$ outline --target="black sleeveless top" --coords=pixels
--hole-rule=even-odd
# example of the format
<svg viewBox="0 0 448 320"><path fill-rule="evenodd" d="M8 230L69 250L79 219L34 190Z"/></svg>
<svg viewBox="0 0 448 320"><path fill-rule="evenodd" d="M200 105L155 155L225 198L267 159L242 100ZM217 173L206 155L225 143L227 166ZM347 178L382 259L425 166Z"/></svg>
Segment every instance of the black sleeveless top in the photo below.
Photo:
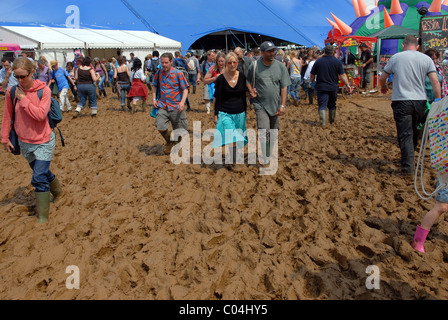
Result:
<svg viewBox="0 0 448 320"><path fill-rule="evenodd" d="M126 71L122 72L118 72L117 74L118 82L123 84L126 83L130 83L130 79Z"/></svg>
<svg viewBox="0 0 448 320"><path fill-rule="evenodd" d="M90 73L91 68L87 70L82 70L80 67L77 72L78 72L78 78L77 83L80 84L93 84L93 80Z"/></svg>

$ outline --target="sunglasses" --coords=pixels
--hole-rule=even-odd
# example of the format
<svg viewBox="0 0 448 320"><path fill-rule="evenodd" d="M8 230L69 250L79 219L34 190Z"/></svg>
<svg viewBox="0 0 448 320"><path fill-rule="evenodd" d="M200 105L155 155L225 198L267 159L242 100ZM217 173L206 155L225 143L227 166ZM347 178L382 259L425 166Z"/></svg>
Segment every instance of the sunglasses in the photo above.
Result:
<svg viewBox="0 0 448 320"><path fill-rule="evenodd" d="M231 61L226 64L231 65L237 65L238 63L239 62Z"/></svg>
<svg viewBox="0 0 448 320"><path fill-rule="evenodd" d="M29 72L29 74L24 76L22 75L15 75L16 80L17 79L21 79L19 80L26 78L31 74Z"/></svg>

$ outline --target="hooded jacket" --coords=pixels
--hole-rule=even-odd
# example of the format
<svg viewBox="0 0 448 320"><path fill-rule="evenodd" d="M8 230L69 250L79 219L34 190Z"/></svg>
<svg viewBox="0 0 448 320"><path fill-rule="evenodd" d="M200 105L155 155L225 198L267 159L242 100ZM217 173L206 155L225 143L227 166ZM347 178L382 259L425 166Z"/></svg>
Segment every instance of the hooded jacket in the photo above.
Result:
<svg viewBox="0 0 448 320"><path fill-rule="evenodd" d="M48 114L50 110L51 98L51 92L44 82L38 80L34 80L33 87L27 90L22 87L19 87L25 92L25 97L21 100L17 100L15 108L15 122L14 126L19 139L23 142L31 144L41 144L49 141L52 131L49 124L48 118ZM5 99L5 107L1 131L1 139L3 144L9 142L9 134L11 130L11 121L13 110L13 103L10 95L11 87L7 91ZM40 100L37 93L39 89L43 89L42 99Z"/></svg>

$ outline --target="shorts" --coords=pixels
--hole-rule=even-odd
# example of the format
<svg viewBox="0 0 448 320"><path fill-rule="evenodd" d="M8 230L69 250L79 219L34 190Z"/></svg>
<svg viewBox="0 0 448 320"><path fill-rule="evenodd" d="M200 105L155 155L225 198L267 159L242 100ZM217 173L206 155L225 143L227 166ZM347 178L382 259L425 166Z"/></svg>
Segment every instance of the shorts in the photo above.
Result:
<svg viewBox="0 0 448 320"><path fill-rule="evenodd" d="M437 193L436 200L437 201L443 203L448 203L448 188L446 188L441 190ZM437 180L437 189L440 185L440 183L438 179Z"/></svg>
<svg viewBox="0 0 448 320"><path fill-rule="evenodd" d="M51 161L53 157L55 149L55 141L56 139L54 131L53 131L48 142L41 144L31 144L23 142L19 140L19 144L21 149L22 154L29 163L31 163L35 160L46 161Z"/></svg>
<svg viewBox="0 0 448 320"><path fill-rule="evenodd" d="M180 113L178 110L168 111L164 109L158 109L157 118L156 116L155 123L156 129L160 131L165 131L169 129L169 125L171 121L173 130L179 129L183 129L188 130L188 123L186 114L185 110Z"/></svg>

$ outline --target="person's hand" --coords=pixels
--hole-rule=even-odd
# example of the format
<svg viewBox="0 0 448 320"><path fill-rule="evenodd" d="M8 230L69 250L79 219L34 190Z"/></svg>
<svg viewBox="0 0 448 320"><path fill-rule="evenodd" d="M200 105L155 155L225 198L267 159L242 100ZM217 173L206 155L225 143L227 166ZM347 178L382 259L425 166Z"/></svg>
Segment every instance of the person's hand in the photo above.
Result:
<svg viewBox="0 0 448 320"><path fill-rule="evenodd" d="M9 140L7 143L2 143L6 152L11 153L14 148L13 147L13 146Z"/></svg>
<svg viewBox="0 0 448 320"><path fill-rule="evenodd" d="M249 91L250 95L252 98L256 98L257 96L257 92L256 88L253 88L253 89Z"/></svg>
<svg viewBox="0 0 448 320"><path fill-rule="evenodd" d="M15 94L15 96L19 101L23 99L25 96L25 94L23 90L19 87L17 87Z"/></svg>
<svg viewBox="0 0 448 320"><path fill-rule="evenodd" d="M74 90L77 91L77 87L78 86L74 85Z"/></svg>
<svg viewBox="0 0 448 320"><path fill-rule="evenodd" d="M275 114L278 116L283 116L285 113L285 108L282 104L282 107L281 105L277 113Z"/></svg>
<svg viewBox="0 0 448 320"><path fill-rule="evenodd" d="M214 124L216 125L218 120L218 116L216 114L214 117Z"/></svg>
<svg viewBox="0 0 448 320"><path fill-rule="evenodd" d="M9 78L10 77L12 73L12 69L10 68L5 68L5 76Z"/></svg>
<svg viewBox="0 0 448 320"><path fill-rule="evenodd" d="M184 102L180 102L178 108L179 112L183 112L183 111L185 107L185 103Z"/></svg>
<svg viewBox="0 0 448 320"><path fill-rule="evenodd" d="M348 93L351 94L352 93L354 88L349 85L347 85L348 91L349 89Z"/></svg>
<svg viewBox="0 0 448 320"><path fill-rule="evenodd" d="M159 104L157 99L153 99L153 107L158 108L158 106Z"/></svg>
<svg viewBox="0 0 448 320"><path fill-rule="evenodd" d="M386 85L385 87L381 87L381 93L383 94L387 94L388 92L388 88Z"/></svg>

